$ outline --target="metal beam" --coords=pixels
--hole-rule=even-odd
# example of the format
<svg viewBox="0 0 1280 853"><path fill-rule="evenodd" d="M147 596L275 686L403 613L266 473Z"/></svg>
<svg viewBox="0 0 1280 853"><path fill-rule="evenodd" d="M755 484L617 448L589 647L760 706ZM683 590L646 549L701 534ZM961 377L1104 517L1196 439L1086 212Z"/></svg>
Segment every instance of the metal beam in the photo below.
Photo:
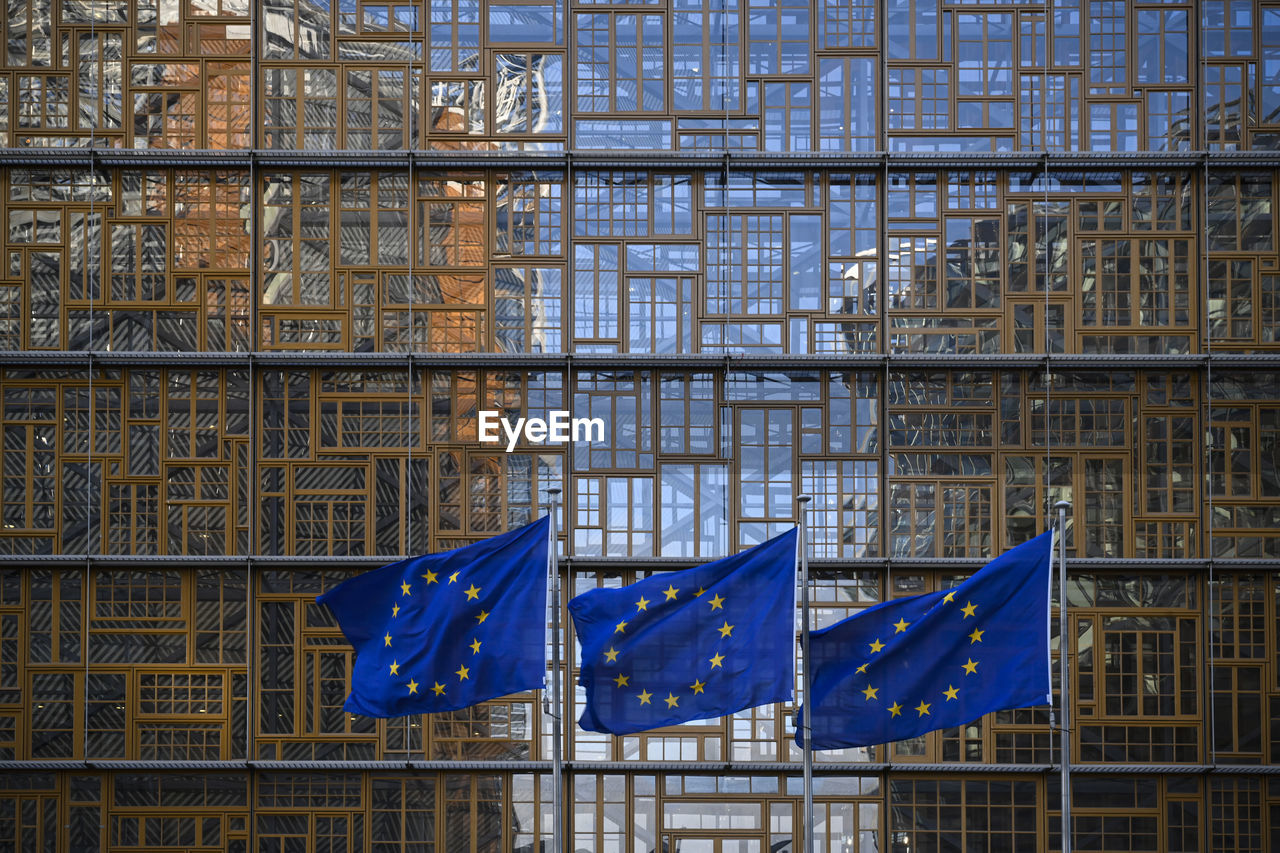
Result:
<svg viewBox="0 0 1280 853"><path fill-rule="evenodd" d="M404 772L551 772L552 761L430 761L408 760L270 761L240 760L212 761L38 760L30 761L0 761L0 772L184 772L330 772L341 771ZM798 775L802 769L799 762L565 761L566 769L586 773L607 772L687 774L712 773L721 775L758 774ZM941 763L932 764L863 762L818 763L813 767L817 775L933 774L946 775L1009 774L1033 775L1057 772L1057 764ZM1073 765L1073 772L1099 776L1169 774L1280 776L1280 765L1146 764L1101 763Z"/></svg>
<svg viewBox="0 0 1280 853"><path fill-rule="evenodd" d="M576 169L655 168L719 171L725 169L758 171L817 170L862 171L888 169L946 168L960 170L1005 170L1188 169L1205 167L1230 170L1280 167L1280 151L1070 152L900 152L896 151L813 153L564 150L560 151L452 150L375 151L371 150L293 151L266 149L211 150L0 148L0 166L64 168L97 166L127 168L166 166L248 169L252 162L269 169L343 168L496 169L566 169L571 161Z"/></svg>
<svg viewBox="0 0 1280 853"><path fill-rule="evenodd" d="M4 555L5 567L18 569L81 568L115 569L128 568L149 571L175 568L242 569L247 565L262 570L324 570L367 569L405 558L403 554L343 556L258 555L192 555L174 554L154 555L66 553L39 555ZM1202 559L1194 558L1149 559L1145 558L1080 558L1072 560L1072 573L1105 572L1177 572L1206 573L1211 564L1215 571L1275 571L1278 563L1275 559L1229 558ZM812 558L809 565L817 571L876 572L890 570L895 572L944 571L960 573L975 571L990 562L982 558L903 558ZM680 569L711 562L709 558L663 557L560 557L560 565L570 572L588 572L624 568L662 571Z"/></svg>
<svg viewBox="0 0 1280 853"><path fill-rule="evenodd" d="M706 353L667 356L638 353L579 355L568 353L365 353L325 350L232 352L100 351L0 351L0 367L156 367L297 368L396 370L407 368L561 370L569 367L598 370L809 370L815 369L872 370L885 366L897 370L1045 369L1047 360L1052 371L1111 371L1149 368L1195 370L1211 365L1219 369L1280 370L1280 351L1260 353L1171 354L1167 355L987 354L856 353L852 354L728 354Z"/></svg>

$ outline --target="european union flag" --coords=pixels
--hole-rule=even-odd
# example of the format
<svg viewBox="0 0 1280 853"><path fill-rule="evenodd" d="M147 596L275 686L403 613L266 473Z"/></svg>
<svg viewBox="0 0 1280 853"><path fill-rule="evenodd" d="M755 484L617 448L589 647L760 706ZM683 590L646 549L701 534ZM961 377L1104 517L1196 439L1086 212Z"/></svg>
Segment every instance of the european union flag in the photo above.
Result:
<svg viewBox="0 0 1280 853"><path fill-rule="evenodd" d="M578 724L585 730L622 734L729 714L750 707L791 698L794 680L796 530L792 530L743 553L684 571L659 574L619 589L593 589L569 602L582 655L579 683L585 688L587 702Z"/></svg>
<svg viewBox="0 0 1280 853"><path fill-rule="evenodd" d="M816 750L880 744L912 737L937 729L963 725L991 711L1050 703L1049 613L1051 533L1046 533L998 557L955 589L888 601L810 635L810 663L812 675L812 745ZM797 714L797 745L805 745Z"/></svg>
<svg viewBox="0 0 1280 853"><path fill-rule="evenodd" d="M549 516L518 529L454 551L411 558L353 577L320 596L316 602L329 606L357 654L352 676L352 691L343 706L346 711L376 718L455 710L495 697L544 686L546 626L545 622L549 550Z"/></svg>

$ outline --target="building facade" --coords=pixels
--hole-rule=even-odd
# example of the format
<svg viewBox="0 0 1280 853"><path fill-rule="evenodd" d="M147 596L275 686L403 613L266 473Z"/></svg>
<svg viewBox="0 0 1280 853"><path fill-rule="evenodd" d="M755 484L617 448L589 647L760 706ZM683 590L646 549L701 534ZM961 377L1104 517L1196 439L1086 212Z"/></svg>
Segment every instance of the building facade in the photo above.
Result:
<svg viewBox="0 0 1280 853"><path fill-rule="evenodd" d="M550 851L552 706L536 691L454 713L377 722L343 713L353 654L316 594L399 555L458 547L536 518L559 487L564 597L730 553L789 528L807 492L817 626L891 597L950 587L991 557L1049 527L1051 504L1067 499L1076 851L1260 851L1280 848L1280 254L1275 213L1280 172L1280 6L1271 0L976 2L969 0L337 0L9 0L0 62L0 433L0 849L43 851ZM790 851L801 823L800 763L787 704L618 739L577 730L576 653L570 632L563 658L566 850L606 853ZM817 755L818 851L1051 850L1061 848L1056 738L1046 709L1021 709L899 743ZM505 446L480 442L478 411L539 417L559 408L606 421L605 441Z"/></svg>

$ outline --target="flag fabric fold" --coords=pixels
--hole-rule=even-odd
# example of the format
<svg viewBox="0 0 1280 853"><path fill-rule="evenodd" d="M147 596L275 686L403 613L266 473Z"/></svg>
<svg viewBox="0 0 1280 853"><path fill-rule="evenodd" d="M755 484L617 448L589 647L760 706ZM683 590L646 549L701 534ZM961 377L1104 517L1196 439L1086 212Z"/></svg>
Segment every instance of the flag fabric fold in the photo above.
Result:
<svg viewBox="0 0 1280 853"><path fill-rule="evenodd" d="M546 614L550 519L545 517L526 526L456 550L406 559L351 578L315 599L331 609L356 652L351 691L343 707L346 711L376 718L455 710L500 696L543 686L545 674Z"/></svg>
<svg viewBox="0 0 1280 853"><path fill-rule="evenodd" d="M937 729L964 725L992 711L1044 704L1051 702L1049 634L1050 568L1052 533L1045 533L995 559L954 589L888 601L810 635L811 697L801 697L812 706L812 749L828 749L873 745L913 737ZM803 747L805 739L797 712L796 743Z"/></svg>
<svg viewBox="0 0 1280 853"><path fill-rule="evenodd" d="M792 698L794 679L796 533L794 529L745 552L685 571L660 573L619 589L592 589L569 602L581 651L580 683L586 691L586 705L578 724L585 730L621 734L725 715L747 708Z"/></svg>

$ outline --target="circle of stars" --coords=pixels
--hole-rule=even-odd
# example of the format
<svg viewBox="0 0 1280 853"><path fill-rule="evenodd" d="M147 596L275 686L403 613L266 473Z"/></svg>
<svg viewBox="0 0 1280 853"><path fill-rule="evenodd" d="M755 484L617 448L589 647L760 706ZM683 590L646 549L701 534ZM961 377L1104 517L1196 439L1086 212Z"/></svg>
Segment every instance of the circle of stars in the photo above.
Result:
<svg viewBox="0 0 1280 853"><path fill-rule="evenodd" d="M669 583L666 589L660 591L663 597L657 601L648 599L642 594L635 603L635 614L616 623L613 634L625 637L631 624L642 613L651 613L650 606L678 602L681 589ZM655 698L661 701L667 709L678 709L682 695L670 690L665 697L657 697L645 688L633 695L639 706L653 706ZM724 611L725 598L718 593L705 600L710 613ZM630 674L619 672L611 679L617 689L634 688L630 683ZM722 624L715 629L722 639L730 639L736 626L722 618ZM723 668L726 655L716 652L707 659L710 671ZM618 664L619 651L613 642L603 653L606 664ZM691 695L704 694L707 682L698 677L688 687ZM704 597L706 587L700 587L693 595L695 599Z"/></svg>
<svg viewBox="0 0 1280 853"><path fill-rule="evenodd" d="M408 695L421 695L420 688L424 691L429 690L435 697L446 696L448 685L434 679L431 687L427 688L410 676L408 682L401 682ZM434 585L440 585L439 573L428 570L419 576L425 583L421 584L424 592ZM463 592L466 602L475 601L479 603L483 589L472 582ZM452 673L459 684L470 679L471 667L461 663L458 669ZM415 590L413 584L407 579L400 584L401 598L411 598ZM388 677L401 675L399 659L394 657L389 666ZM483 644L479 638L474 636L468 645L473 655L478 654ZM490 614L482 607L475 616L477 626L484 624ZM460 571L455 571L447 576L445 587L458 583ZM392 630L388 629L384 637L384 648L392 648L394 639ZM391 619L397 620L402 609L400 602L396 601L392 605Z"/></svg>
<svg viewBox="0 0 1280 853"><path fill-rule="evenodd" d="M931 710L937 702L925 702L922 698L920 703L912 709L896 701L885 707L891 718L901 717L904 711L914 710L917 714L917 719L932 715ZM959 680L972 675L977 675L980 662L970 654L961 668L963 675ZM865 688L861 689L865 702L879 702L880 689L868 682ZM948 683L947 689L941 692L944 702L959 701L960 688L953 683ZM965 605L959 608L962 614L962 621L975 617L979 605L967 600ZM888 646L878 637L868 645L868 653L875 656ZM975 628L967 635L971 646L982 643L985 630ZM893 625L895 635L905 633L910 623L901 618ZM955 592L951 591L943 598L942 604L955 604ZM855 671L858 674L866 674L871 661L863 662Z"/></svg>

